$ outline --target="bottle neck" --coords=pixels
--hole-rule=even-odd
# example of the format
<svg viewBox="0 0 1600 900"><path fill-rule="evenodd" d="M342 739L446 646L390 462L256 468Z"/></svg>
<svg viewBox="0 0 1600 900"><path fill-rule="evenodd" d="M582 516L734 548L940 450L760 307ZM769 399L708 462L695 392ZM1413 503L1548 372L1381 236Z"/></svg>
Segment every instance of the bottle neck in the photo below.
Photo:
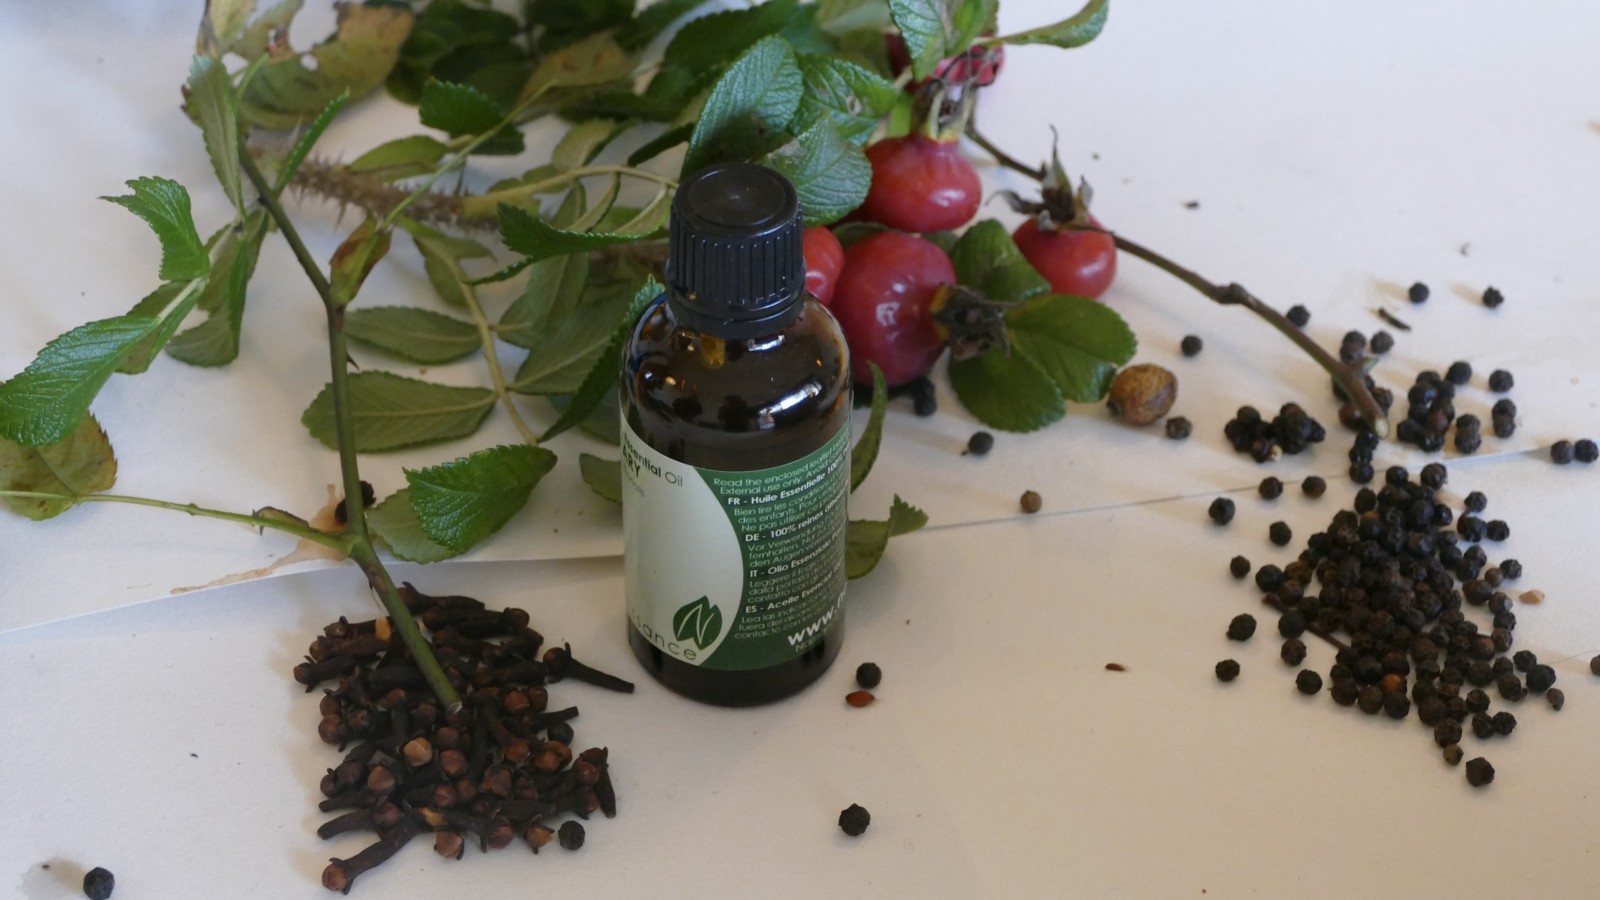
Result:
<svg viewBox="0 0 1600 900"><path fill-rule="evenodd" d="M767 307L754 316L747 312L718 309L716 304L709 304L684 295L670 288L667 292L667 303L674 317L680 325L695 331L727 340L749 340L773 334L786 328L798 318L804 307L807 294L802 290L790 300L780 305Z"/></svg>

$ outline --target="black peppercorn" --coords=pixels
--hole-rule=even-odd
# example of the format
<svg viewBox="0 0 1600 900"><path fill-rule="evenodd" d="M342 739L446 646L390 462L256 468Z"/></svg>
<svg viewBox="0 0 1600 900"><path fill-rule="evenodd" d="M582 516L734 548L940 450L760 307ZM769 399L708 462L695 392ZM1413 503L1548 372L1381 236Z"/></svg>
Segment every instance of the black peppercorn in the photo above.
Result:
<svg viewBox="0 0 1600 900"><path fill-rule="evenodd" d="M1238 662L1232 659L1226 659L1217 663L1215 667L1215 674L1218 680L1225 682L1231 682L1240 674L1240 666Z"/></svg>
<svg viewBox="0 0 1600 900"><path fill-rule="evenodd" d="M1284 571L1277 566L1272 564L1265 564L1256 571L1255 582L1258 588L1264 592L1273 592L1279 589L1285 580Z"/></svg>
<svg viewBox="0 0 1600 900"><path fill-rule="evenodd" d="M1454 766L1460 764L1464 754L1458 744L1453 744L1443 748L1442 755L1447 764Z"/></svg>
<svg viewBox="0 0 1600 900"><path fill-rule="evenodd" d="M840 813L838 820L839 826L844 833L852 837L857 837L864 833L870 824L871 818L870 813L864 808L856 804L852 804Z"/></svg>
<svg viewBox="0 0 1600 900"><path fill-rule="evenodd" d="M1571 463L1574 458L1574 450L1572 442L1568 440L1560 440L1552 444L1549 450L1550 460L1559 465L1565 465Z"/></svg>
<svg viewBox="0 0 1600 900"><path fill-rule="evenodd" d="M1486 739L1495 735L1495 728L1491 717L1483 713L1473 713L1471 720L1471 727L1474 735L1480 739Z"/></svg>
<svg viewBox="0 0 1600 900"><path fill-rule="evenodd" d="M1296 686L1300 693L1308 695L1313 695L1321 691L1323 683L1321 676L1312 669L1303 669L1296 675Z"/></svg>
<svg viewBox="0 0 1600 900"><path fill-rule="evenodd" d="M1465 697L1466 708L1471 712L1476 713L1484 713L1488 708L1490 703L1490 699L1484 691L1478 688L1473 688Z"/></svg>
<svg viewBox="0 0 1600 900"><path fill-rule="evenodd" d="M1359 693L1359 688L1353 680L1347 679L1333 679L1330 689L1330 693L1335 702L1343 706L1350 706L1356 704Z"/></svg>
<svg viewBox="0 0 1600 900"><path fill-rule="evenodd" d="M1411 701L1402 691L1385 695L1383 702L1383 707L1385 714L1394 719L1405 719L1411 710Z"/></svg>
<svg viewBox="0 0 1600 900"><path fill-rule="evenodd" d="M115 884L114 874L102 867L95 867L86 873L83 880L83 893L91 900L106 900L112 895Z"/></svg>
<svg viewBox="0 0 1600 900"><path fill-rule="evenodd" d="M1526 685L1529 690L1536 693L1547 691L1556 682L1556 673L1552 666L1541 664L1535 664L1527 672Z"/></svg>
<svg viewBox="0 0 1600 900"><path fill-rule="evenodd" d="M1496 519L1488 522L1485 529L1485 533L1488 539L1495 541L1503 541L1508 539L1510 532L1508 524L1505 521Z"/></svg>
<svg viewBox="0 0 1600 900"><path fill-rule="evenodd" d="M557 832L558 842L565 849L572 851L578 850L583 846L585 839L585 830L580 821L570 820L561 825Z"/></svg>
<svg viewBox="0 0 1600 900"><path fill-rule="evenodd" d="M1520 650L1513 654L1512 661L1516 671L1525 672L1538 663L1536 655L1532 651L1526 650Z"/></svg>
<svg viewBox="0 0 1600 900"><path fill-rule="evenodd" d="M1306 496L1314 499L1319 498L1326 492L1326 480L1319 476L1312 475L1306 477L1301 484L1302 491Z"/></svg>
<svg viewBox="0 0 1600 900"><path fill-rule="evenodd" d="M1597 655L1590 660L1589 667L1592 674L1600 675L1600 655Z"/></svg>
<svg viewBox="0 0 1600 900"><path fill-rule="evenodd" d="M1227 525L1235 515L1235 505L1232 500L1224 497L1218 497L1209 505L1208 514L1212 521L1220 525Z"/></svg>
<svg viewBox="0 0 1600 900"><path fill-rule="evenodd" d="M965 452L971 455L982 456L988 453L994 446L994 436L988 431L977 431L970 436Z"/></svg>
<svg viewBox="0 0 1600 900"><path fill-rule="evenodd" d="M1255 632L1257 625L1256 619L1248 613L1236 615L1230 622L1226 634L1229 639L1237 641L1245 641L1251 638Z"/></svg>
<svg viewBox="0 0 1600 900"><path fill-rule="evenodd" d="M1409 288L1407 293L1409 301L1415 304L1420 304L1426 301L1430 294L1430 290L1428 286L1421 282L1415 282Z"/></svg>
<svg viewBox="0 0 1600 900"><path fill-rule="evenodd" d="M1524 688L1515 673L1506 673L1498 676L1495 683L1497 690L1502 698L1509 700L1520 700L1524 693Z"/></svg>
<svg viewBox="0 0 1600 900"><path fill-rule="evenodd" d="M1361 711L1370 715L1375 715L1384 708L1384 695L1381 689L1375 684L1367 684L1360 688L1357 697L1357 704Z"/></svg>
<svg viewBox="0 0 1600 900"><path fill-rule="evenodd" d="M1503 369L1496 369L1489 375L1488 384L1490 390L1497 393L1503 393L1512 389L1514 385L1514 379L1512 373Z"/></svg>
<svg viewBox="0 0 1600 900"><path fill-rule="evenodd" d="M1600 447L1593 439L1580 439L1574 443L1573 448L1574 459L1579 462L1587 464L1596 462L1600 457Z"/></svg>
<svg viewBox="0 0 1600 900"><path fill-rule="evenodd" d="M1375 474L1373 466L1369 463L1352 463L1348 471L1349 477L1355 482L1361 484L1369 483L1373 478Z"/></svg>
<svg viewBox="0 0 1600 900"><path fill-rule="evenodd" d="M1242 555L1237 555L1230 562L1229 568L1232 575L1237 579L1243 579L1248 575L1252 567L1250 561Z"/></svg>
<svg viewBox="0 0 1600 900"><path fill-rule="evenodd" d="M1203 350L1203 341L1198 335L1188 335L1181 339L1180 347L1184 356L1191 357L1198 355Z"/></svg>
<svg viewBox="0 0 1600 900"><path fill-rule="evenodd" d="M1462 730L1459 722L1449 719L1445 719L1435 724L1433 733L1436 743L1442 748L1458 743L1462 736Z"/></svg>
<svg viewBox="0 0 1600 900"><path fill-rule="evenodd" d="M1307 626L1307 620L1305 614L1297 608L1291 608L1286 610L1280 615L1277 626L1280 635L1286 638L1298 638L1305 633ZM1302 656L1304 650L1302 645Z"/></svg>
<svg viewBox="0 0 1600 900"><path fill-rule="evenodd" d="M866 662L859 665L856 671L855 676L857 683L861 688L869 690L877 688L881 684L882 673L880 668L876 663Z"/></svg>
<svg viewBox="0 0 1600 900"><path fill-rule="evenodd" d="M1191 436L1193 425L1185 416L1175 416L1166 420L1164 427L1166 436L1174 440L1184 440Z"/></svg>
<svg viewBox="0 0 1600 900"><path fill-rule="evenodd" d="M1283 488L1283 484L1281 480L1273 476L1268 476L1259 483L1258 490L1258 494L1264 499L1271 500L1276 499L1282 494Z"/></svg>
<svg viewBox="0 0 1600 900"><path fill-rule="evenodd" d="M1546 693L1546 699L1553 710L1560 711L1564 705L1564 692L1558 688L1551 688Z"/></svg>
<svg viewBox="0 0 1600 900"><path fill-rule="evenodd" d="M1507 736L1512 733L1516 726L1516 719L1514 715L1507 711L1502 711L1494 714L1492 718L1492 723L1496 733L1502 736Z"/></svg>
<svg viewBox="0 0 1600 900"><path fill-rule="evenodd" d="M1297 327L1302 328L1309 322L1310 317L1310 313L1305 306L1297 304L1289 309L1286 314L1286 318Z"/></svg>
<svg viewBox="0 0 1600 900"><path fill-rule="evenodd" d="M1474 513L1481 513L1486 509L1487 503L1486 495L1480 491L1472 491L1464 498L1464 505L1467 510Z"/></svg>
<svg viewBox="0 0 1600 900"><path fill-rule="evenodd" d="M1503 295L1499 289L1491 286L1485 289L1482 295L1482 301L1484 306L1491 309L1499 307L1504 301Z"/></svg>
<svg viewBox="0 0 1600 900"><path fill-rule="evenodd" d="M1272 523L1269 527L1269 538L1276 546L1286 546L1292 539L1292 532L1289 526L1284 522L1278 521Z"/></svg>
<svg viewBox="0 0 1600 900"><path fill-rule="evenodd" d="M1307 654L1307 648L1303 641L1294 636L1284 641L1280 651L1280 656L1284 663L1290 666L1299 666L1304 660ZM1280 631L1283 629L1280 619Z"/></svg>
<svg viewBox="0 0 1600 900"><path fill-rule="evenodd" d="M1380 330L1372 335L1369 341L1369 349L1375 354L1384 354L1390 351L1394 345L1394 338L1388 331Z"/></svg>

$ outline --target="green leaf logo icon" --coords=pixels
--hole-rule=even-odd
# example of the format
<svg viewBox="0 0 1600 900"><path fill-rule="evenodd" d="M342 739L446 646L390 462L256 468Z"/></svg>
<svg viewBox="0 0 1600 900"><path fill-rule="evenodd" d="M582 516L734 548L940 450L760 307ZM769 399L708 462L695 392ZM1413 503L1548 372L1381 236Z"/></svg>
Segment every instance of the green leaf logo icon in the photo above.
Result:
<svg viewBox="0 0 1600 900"><path fill-rule="evenodd" d="M691 641L702 651L716 640L722 629L722 615L719 609L709 602L708 597L703 596L697 600L682 607L674 614L673 621L674 636L681 641Z"/></svg>

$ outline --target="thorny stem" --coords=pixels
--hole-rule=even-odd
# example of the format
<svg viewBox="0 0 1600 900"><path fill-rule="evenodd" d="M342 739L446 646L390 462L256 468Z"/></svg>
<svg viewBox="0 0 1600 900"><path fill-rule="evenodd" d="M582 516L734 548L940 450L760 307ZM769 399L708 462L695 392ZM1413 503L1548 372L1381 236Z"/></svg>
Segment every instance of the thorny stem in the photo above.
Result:
<svg viewBox="0 0 1600 900"><path fill-rule="evenodd" d="M1147 262L1175 277L1218 304L1243 306L1266 321L1301 348L1329 374L1342 390L1357 406L1362 416L1380 438L1386 437L1389 430L1386 414L1366 387L1362 373L1343 364L1280 313L1236 282L1225 285L1218 285L1162 255L1116 233L1107 231L1113 238L1118 249ZM969 125L966 135L1004 166L1042 182L1045 174L1043 169L1030 168L994 145Z"/></svg>
<svg viewBox="0 0 1600 900"><path fill-rule="evenodd" d="M225 520L286 533L319 544L347 555L351 552L351 539L348 535L326 533L307 525L296 524L292 521L250 514L237 513L203 507L192 503L179 503L150 498L99 493L82 495L66 495L43 492L0 490L0 497L51 500L75 503L102 502L146 506L184 513L191 516Z"/></svg>
<svg viewBox="0 0 1600 900"><path fill-rule="evenodd" d="M631 176L667 187L676 187L677 179L638 168L624 165L606 164L581 167L565 171L531 183L515 185L475 196L462 196L461 201L462 217L468 220L492 219L500 203L521 201L532 195L590 176L610 174Z"/></svg>
<svg viewBox="0 0 1600 900"><path fill-rule="evenodd" d="M502 404L526 444L537 445L539 440L520 415L504 377L500 364L491 326L477 297L475 288L470 284L462 283L462 293L477 330L495 395Z"/></svg>
<svg viewBox="0 0 1600 900"><path fill-rule="evenodd" d="M332 288L248 150L243 148L238 156L243 171L260 195L260 201L278 226L323 303L327 314L331 371L330 389L351 538L350 557L362 570L390 616L398 633L441 704L453 714L462 703L373 547L366 520L357 459L353 420L349 413L348 355L343 325L343 308L335 301Z"/></svg>

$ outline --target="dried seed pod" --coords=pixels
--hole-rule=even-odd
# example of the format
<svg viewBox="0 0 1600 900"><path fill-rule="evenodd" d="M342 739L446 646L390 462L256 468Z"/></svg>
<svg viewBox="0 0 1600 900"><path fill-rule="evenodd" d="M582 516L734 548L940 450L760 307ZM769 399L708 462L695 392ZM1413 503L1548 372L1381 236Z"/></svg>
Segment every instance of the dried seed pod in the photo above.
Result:
<svg viewBox="0 0 1600 900"><path fill-rule="evenodd" d="M872 704L875 700L875 696L871 691L865 690L857 690L851 692L846 695L846 702L851 706L857 708L862 708Z"/></svg>
<svg viewBox="0 0 1600 900"><path fill-rule="evenodd" d="M1127 424L1138 426L1148 425L1160 419L1168 413L1176 400L1178 387L1176 376L1168 370L1156 364L1141 364L1124 368L1115 378L1110 389L1107 406L1112 415Z"/></svg>

